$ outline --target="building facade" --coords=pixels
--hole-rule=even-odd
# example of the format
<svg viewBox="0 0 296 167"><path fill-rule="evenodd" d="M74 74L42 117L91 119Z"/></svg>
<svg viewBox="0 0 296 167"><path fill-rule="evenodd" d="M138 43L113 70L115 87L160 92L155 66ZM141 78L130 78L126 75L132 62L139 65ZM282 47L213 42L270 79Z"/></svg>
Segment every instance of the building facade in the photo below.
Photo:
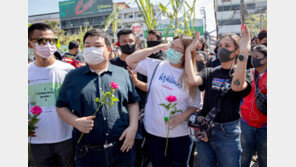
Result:
<svg viewBox="0 0 296 167"><path fill-rule="evenodd" d="M218 6L216 6L216 11L219 31L219 35L226 33L233 33L240 34L241 20L241 7L240 0L215 0L218 1ZM267 9L267 0L244 0L247 13L247 14L256 13L265 13Z"/></svg>
<svg viewBox="0 0 296 167"><path fill-rule="evenodd" d="M86 27L88 27L99 28L104 22L111 13L113 8L113 1L111 0L60 0L59 5L59 12L61 23L61 29L65 30L67 33L71 34L75 34L79 32L80 31L80 27L84 29ZM107 31L110 32L110 29Z"/></svg>
<svg viewBox="0 0 296 167"><path fill-rule="evenodd" d="M44 22L45 20L52 21L58 21L60 22L59 12L55 12L53 13L49 13L36 15L32 15L28 17L28 21L31 25L32 24L40 22ZM60 27L60 24L59 25Z"/></svg>

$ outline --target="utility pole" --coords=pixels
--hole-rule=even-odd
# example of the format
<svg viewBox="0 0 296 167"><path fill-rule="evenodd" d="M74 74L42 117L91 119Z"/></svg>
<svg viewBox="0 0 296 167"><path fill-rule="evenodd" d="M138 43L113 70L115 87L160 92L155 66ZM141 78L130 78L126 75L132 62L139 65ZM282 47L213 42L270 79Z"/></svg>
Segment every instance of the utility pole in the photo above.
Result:
<svg viewBox="0 0 296 167"><path fill-rule="evenodd" d="M246 6L244 0L240 0L241 10L241 24L245 24L246 14L247 13L246 10Z"/></svg>
<svg viewBox="0 0 296 167"><path fill-rule="evenodd" d="M216 38L218 41L218 30L219 32L217 19L216 6L216 0L213 0L214 12L215 21L216 25Z"/></svg>
<svg viewBox="0 0 296 167"><path fill-rule="evenodd" d="M205 39L205 43L207 43L207 37L208 33L207 35L206 21L206 14L204 6L203 8L202 6L200 10L201 14L203 14L204 18L204 33Z"/></svg>

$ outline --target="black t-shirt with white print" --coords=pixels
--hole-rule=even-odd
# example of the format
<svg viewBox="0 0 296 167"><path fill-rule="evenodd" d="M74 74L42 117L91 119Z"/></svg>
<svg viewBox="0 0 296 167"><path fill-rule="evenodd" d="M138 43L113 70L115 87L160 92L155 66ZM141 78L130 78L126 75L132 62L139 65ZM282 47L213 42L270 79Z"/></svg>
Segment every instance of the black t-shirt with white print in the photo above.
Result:
<svg viewBox="0 0 296 167"><path fill-rule="evenodd" d="M219 66L215 68L206 68L198 74L203 80L203 84L198 87L201 91L205 90L203 109L201 112L201 115L204 116L214 107L218 108L220 106L220 112L218 112L214 120L214 122L220 123L224 123L234 121L240 119L240 104L243 98L248 95L251 91L252 87L251 88L252 76L250 72L251 71L247 71L246 76L246 82L249 84L245 90L238 92L233 91L231 88L232 77L234 73L234 70L224 69ZM221 100L220 105L218 106L218 100ZM219 94L220 89L222 84L222 90ZM220 96L217 98L218 94Z"/></svg>

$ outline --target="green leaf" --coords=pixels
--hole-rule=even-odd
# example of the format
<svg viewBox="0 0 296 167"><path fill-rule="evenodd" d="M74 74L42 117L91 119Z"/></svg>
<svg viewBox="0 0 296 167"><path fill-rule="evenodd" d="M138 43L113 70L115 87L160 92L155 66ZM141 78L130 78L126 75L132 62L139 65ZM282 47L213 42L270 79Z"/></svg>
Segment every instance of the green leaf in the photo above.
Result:
<svg viewBox="0 0 296 167"><path fill-rule="evenodd" d="M113 102L118 101L120 100L116 97L111 97L111 101Z"/></svg>
<svg viewBox="0 0 296 167"><path fill-rule="evenodd" d="M169 106L165 106L165 109L168 110L169 110Z"/></svg>
<svg viewBox="0 0 296 167"><path fill-rule="evenodd" d="M166 7L161 3L159 3L159 6L162 11L166 13L168 13L167 8L168 7Z"/></svg>
<svg viewBox="0 0 296 167"><path fill-rule="evenodd" d="M100 102L100 99L98 98L95 99L96 102Z"/></svg>
<svg viewBox="0 0 296 167"><path fill-rule="evenodd" d="M177 110L177 112L182 112L182 110Z"/></svg>
<svg viewBox="0 0 296 167"><path fill-rule="evenodd" d="M173 107L176 112L177 108L177 107L174 105Z"/></svg>

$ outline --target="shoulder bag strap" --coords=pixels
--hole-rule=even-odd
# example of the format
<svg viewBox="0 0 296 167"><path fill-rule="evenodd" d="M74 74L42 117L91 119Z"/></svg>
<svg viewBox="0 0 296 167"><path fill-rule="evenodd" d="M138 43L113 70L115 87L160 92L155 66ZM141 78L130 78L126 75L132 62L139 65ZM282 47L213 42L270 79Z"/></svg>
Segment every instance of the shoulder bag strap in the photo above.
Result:
<svg viewBox="0 0 296 167"><path fill-rule="evenodd" d="M156 71L158 67L161 62L161 60L157 65L153 72L150 83L148 87L148 88L145 101L145 107L146 105L149 94L152 82L153 79ZM144 109L145 109L145 108L144 107Z"/></svg>

